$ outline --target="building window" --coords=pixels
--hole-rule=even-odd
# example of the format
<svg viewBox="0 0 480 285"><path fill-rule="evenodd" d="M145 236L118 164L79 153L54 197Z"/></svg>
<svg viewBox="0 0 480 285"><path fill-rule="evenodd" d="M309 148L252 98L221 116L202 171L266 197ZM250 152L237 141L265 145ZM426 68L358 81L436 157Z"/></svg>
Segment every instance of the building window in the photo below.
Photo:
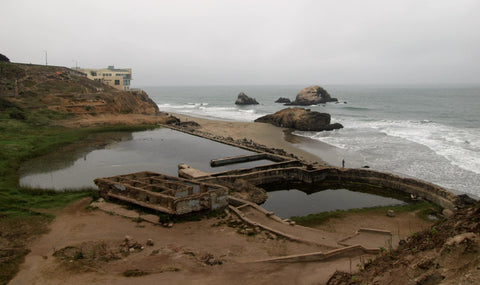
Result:
<svg viewBox="0 0 480 285"><path fill-rule="evenodd" d="M115 85L120 85L120 80L115 80L115 84L114 82Z"/></svg>
<svg viewBox="0 0 480 285"><path fill-rule="evenodd" d="M97 72L96 71L92 71L90 72L91 76L97 76Z"/></svg>

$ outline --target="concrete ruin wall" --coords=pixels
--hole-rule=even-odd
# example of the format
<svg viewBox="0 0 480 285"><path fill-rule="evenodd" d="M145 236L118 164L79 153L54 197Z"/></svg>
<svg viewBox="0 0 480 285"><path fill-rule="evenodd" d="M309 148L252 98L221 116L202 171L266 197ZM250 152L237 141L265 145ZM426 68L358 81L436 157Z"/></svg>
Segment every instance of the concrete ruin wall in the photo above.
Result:
<svg viewBox="0 0 480 285"><path fill-rule="evenodd" d="M173 214L185 214L193 211L222 209L228 205L228 198L227 200L228 189L222 186L190 181L169 176L150 172L143 172L126 175L122 175L108 178L99 178L94 180L99 188L100 196L106 198L112 198L126 202L131 203L157 211Z"/></svg>
<svg viewBox="0 0 480 285"><path fill-rule="evenodd" d="M312 183L330 180L341 182L354 182L371 184L411 194L425 199L444 208L454 211L461 203L456 195L441 187L421 180L409 178L403 178L392 174L366 169L337 168L333 167L316 168L312 170L306 170L303 163L290 157L276 155L279 157L284 157L285 161L276 164L257 167L250 169L236 170L220 173L210 174L209 176L200 178L199 180L214 183L219 180L225 180L229 182L233 182L239 178L244 179L255 185L265 184L286 181L301 181L307 183ZM218 137L213 137L206 134L175 127L167 124L165 127L193 135L256 152L260 152L257 149L243 145ZM181 170L179 174L181 177Z"/></svg>
<svg viewBox="0 0 480 285"><path fill-rule="evenodd" d="M266 153L255 153L257 154L244 155L232 157L223 158L219 159L214 159L210 161L210 166L215 167L232 164L247 162L260 160L264 159L265 160L269 160L273 162L282 162L287 161L284 157L272 154ZM288 159L289 162L293 159Z"/></svg>
<svg viewBox="0 0 480 285"><path fill-rule="evenodd" d="M299 167L292 167L290 168L280 168L256 171L250 173L242 172L230 172L228 175L204 178L201 181L214 183L214 181L221 180L232 182L240 178L246 180L255 185L294 181L299 181L307 183L315 183L325 181L348 182L353 182L364 183L384 187L392 190L405 192L425 199L444 208L455 210L459 202L458 197L454 194L439 186L416 179L400 177L392 174L366 169L346 169L333 167L319 168L309 170Z"/></svg>

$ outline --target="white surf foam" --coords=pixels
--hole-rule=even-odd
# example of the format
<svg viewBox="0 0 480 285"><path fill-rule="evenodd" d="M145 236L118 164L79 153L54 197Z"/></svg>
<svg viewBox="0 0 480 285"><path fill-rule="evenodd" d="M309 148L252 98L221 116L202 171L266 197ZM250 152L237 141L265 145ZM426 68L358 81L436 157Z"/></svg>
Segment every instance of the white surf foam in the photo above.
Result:
<svg viewBox="0 0 480 285"><path fill-rule="evenodd" d="M167 104L158 104L159 110L166 112L170 112L198 117L203 118L212 118L225 120L232 121L239 121L248 122L253 121L264 114L258 114L256 110L252 109L247 109L236 107L229 107L211 106L207 103L192 103L181 105L176 105L165 103Z"/></svg>
<svg viewBox="0 0 480 285"><path fill-rule="evenodd" d="M399 120L363 121L346 120L332 119L343 124L346 128L338 132L302 133L298 134L322 141L343 149L357 151L376 143L374 138L382 134L403 139L426 146L437 154L445 158L451 163L465 170L472 171L480 175L480 129L465 129L448 126L429 121L403 121Z"/></svg>

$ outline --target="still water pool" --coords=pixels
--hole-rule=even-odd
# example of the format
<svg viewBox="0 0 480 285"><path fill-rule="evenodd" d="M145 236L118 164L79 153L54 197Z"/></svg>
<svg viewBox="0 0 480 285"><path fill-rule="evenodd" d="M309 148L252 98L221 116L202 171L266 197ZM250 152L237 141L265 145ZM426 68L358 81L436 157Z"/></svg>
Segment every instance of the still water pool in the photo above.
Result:
<svg viewBox="0 0 480 285"><path fill-rule="evenodd" d="M408 198L403 195L393 195L393 192L386 190L369 188L365 186L355 186L350 185L348 186L356 191L338 187L343 185L328 185L314 184L310 185L304 184L291 185L286 184L282 185L265 185L264 188L268 190L268 198L266 202L260 205L269 211L273 211L276 215L284 219L294 216L302 216L324 212L338 210L345 210L371 207L405 205Z"/></svg>
<svg viewBox="0 0 480 285"><path fill-rule="evenodd" d="M219 172L233 169L248 168L272 163L271 161L263 160L212 168L209 163L211 159L242 155L253 154L253 152L208 140L169 129L164 128L155 130L138 132L126 134L117 142L108 144L100 149L91 150L85 153L79 152L73 158L71 151L64 153L55 153L27 162L21 167L20 185L35 188L60 190L65 189L76 189L88 187L96 187L92 180L99 177L106 177L142 171L152 171L177 176L178 164L185 163L193 167L206 172Z"/></svg>

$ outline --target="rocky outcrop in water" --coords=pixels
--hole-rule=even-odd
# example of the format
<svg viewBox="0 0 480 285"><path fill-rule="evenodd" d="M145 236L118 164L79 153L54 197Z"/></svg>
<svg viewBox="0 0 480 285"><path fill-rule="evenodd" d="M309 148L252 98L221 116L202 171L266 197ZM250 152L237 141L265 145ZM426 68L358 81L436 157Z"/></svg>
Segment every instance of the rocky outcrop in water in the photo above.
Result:
<svg viewBox="0 0 480 285"><path fill-rule="evenodd" d="M281 97L274 102L276 103L291 103L291 100L288 98Z"/></svg>
<svg viewBox="0 0 480 285"><path fill-rule="evenodd" d="M245 94L246 93L240 92L235 103L237 105L254 105L259 104L254 97L253 99Z"/></svg>
<svg viewBox="0 0 480 285"><path fill-rule="evenodd" d="M339 100L336 98L332 98L328 92L323 88L317 85L315 86L311 86L303 89L297 94L296 99L292 102L284 105L297 105L304 106L321 104L329 102L336 102Z"/></svg>
<svg viewBox="0 0 480 285"><path fill-rule="evenodd" d="M325 113L321 113L307 109L301 108L287 108L277 112L273 114L264 116L257 119L254 121L257 122L269 123L276 126L294 129L304 131L321 131L339 129L344 127L340 123L330 124L331 118L329 114Z"/></svg>

